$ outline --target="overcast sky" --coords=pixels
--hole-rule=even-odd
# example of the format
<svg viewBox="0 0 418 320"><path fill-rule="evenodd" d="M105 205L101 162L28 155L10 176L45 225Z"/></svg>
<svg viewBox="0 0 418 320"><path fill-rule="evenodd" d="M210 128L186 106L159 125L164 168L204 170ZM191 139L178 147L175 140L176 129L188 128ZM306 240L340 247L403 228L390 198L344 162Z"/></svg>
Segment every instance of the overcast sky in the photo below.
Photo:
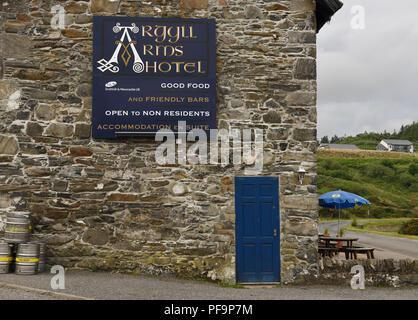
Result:
<svg viewBox="0 0 418 320"><path fill-rule="evenodd" d="M399 128L402 124L409 124L418 120L418 0L393 1L389 0L342 0L344 6L332 19L330 24L326 24L321 30L318 35L318 137L338 135L354 135L366 131L392 131ZM365 30L353 30L350 25L355 15L351 13L352 6L361 5L365 10Z"/></svg>

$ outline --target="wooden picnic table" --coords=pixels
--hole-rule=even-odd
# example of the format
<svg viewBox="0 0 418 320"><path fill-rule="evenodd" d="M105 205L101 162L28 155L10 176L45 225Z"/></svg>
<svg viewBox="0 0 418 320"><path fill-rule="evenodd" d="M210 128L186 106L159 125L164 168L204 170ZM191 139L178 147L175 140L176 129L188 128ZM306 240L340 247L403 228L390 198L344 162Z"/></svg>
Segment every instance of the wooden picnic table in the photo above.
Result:
<svg viewBox="0 0 418 320"><path fill-rule="evenodd" d="M346 237L329 237L319 236L319 239L324 242L324 246L318 248L320 254L324 256L328 256L332 257L340 252L344 253L347 260L351 258L352 259L357 259L357 254L361 253L366 254L368 259L374 259L374 248L366 248L355 246L353 246L353 242L358 241L358 238ZM347 246L336 246L331 244L331 242L346 242Z"/></svg>
<svg viewBox="0 0 418 320"><path fill-rule="evenodd" d="M345 242L347 243L347 247L353 247L353 242L359 240L358 238L346 237L328 237L320 236L319 239L325 242L325 247L332 247L330 243L332 242L330 241L339 242Z"/></svg>

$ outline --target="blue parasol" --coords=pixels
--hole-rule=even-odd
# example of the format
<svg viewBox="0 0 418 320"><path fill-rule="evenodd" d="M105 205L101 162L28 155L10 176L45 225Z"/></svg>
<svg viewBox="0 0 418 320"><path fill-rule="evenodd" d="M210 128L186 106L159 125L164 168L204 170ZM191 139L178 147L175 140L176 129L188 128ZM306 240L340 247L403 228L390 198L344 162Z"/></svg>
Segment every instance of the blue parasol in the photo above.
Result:
<svg viewBox="0 0 418 320"><path fill-rule="evenodd" d="M358 195L340 190L336 190L338 191L333 191L322 194L319 198L319 205L323 207L330 208L339 209L338 230L339 233L339 227L340 215L341 209L350 208L357 206L356 205L360 206L366 204L372 204L368 200Z"/></svg>

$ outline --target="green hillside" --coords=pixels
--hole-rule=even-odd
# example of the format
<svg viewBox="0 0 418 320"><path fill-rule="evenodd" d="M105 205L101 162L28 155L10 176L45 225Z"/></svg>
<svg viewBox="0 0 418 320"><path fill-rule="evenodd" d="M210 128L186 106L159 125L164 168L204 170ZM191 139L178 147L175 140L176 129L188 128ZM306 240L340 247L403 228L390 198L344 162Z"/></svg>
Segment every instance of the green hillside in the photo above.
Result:
<svg viewBox="0 0 418 320"><path fill-rule="evenodd" d="M412 124L403 126L398 130L400 131L395 131L392 133L385 132L381 133L369 133L365 132L355 136L343 137L334 136L330 138L326 136L321 139L321 143L326 143L349 144L353 144L361 149L370 150L375 150L378 143L383 139L393 139L408 140L414 143L415 149L418 149L418 122L413 122Z"/></svg>
<svg viewBox="0 0 418 320"><path fill-rule="evenodd" d="M330 154L318 152L318 194L339 189L357 194L371 201L372 205L349 209L342 210L343 217L348 218L353 214L362 217L367 217L369 208L371 218L406 217L418 217L418 158L414 157L397 159L383 158L384 159L370 158L350 158L348 153L333 153L333 158L330 158ZM338 213L334 210L330 209L320 208L320 217L330 217ZM389 153L383 153L387 156Z"/></svg>

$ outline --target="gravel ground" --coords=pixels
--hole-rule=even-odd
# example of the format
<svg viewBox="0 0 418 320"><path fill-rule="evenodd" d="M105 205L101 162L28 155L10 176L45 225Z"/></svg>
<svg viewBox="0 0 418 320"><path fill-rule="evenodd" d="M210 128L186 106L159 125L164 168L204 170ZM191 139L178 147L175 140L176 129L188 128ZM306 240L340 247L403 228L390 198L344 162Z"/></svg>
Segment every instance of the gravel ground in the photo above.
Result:
<svg viewBox="0 0 418 320"><path fill-rule="evenodd" d="M254 288L246 289L219 286L211 283L196 281L188 281L169 278L154 278L139 276L103 273L94 273L82 271L68 271L66 275L66 290L51 290L50 281L53 275L46 273L34 276L20 276L13 274L0 275L0 299L66 299L70 297L51 296L35 293L31 293L6 287L5 284L17 285L46 290L63 294L89 298L111 300L115 299L138 300L148 299L177 300L214 300L255 300L259 299L274 300L303 300L307 299L322 300L330 300L334 299L341 300L351 299L370 300L395 299L410 300L418 300L418 288L401 289L389 288L367 288L363 290L353 290L349 287L329 286L322 286Z"/></svg>
<svg viewBox="0 0 418 320"><path fill-rule="evenodd" d="M21 290L9 288L1 287L0 292L0 300L55 300L58 299L50 296L32 292L28 292Z"/></svg>

